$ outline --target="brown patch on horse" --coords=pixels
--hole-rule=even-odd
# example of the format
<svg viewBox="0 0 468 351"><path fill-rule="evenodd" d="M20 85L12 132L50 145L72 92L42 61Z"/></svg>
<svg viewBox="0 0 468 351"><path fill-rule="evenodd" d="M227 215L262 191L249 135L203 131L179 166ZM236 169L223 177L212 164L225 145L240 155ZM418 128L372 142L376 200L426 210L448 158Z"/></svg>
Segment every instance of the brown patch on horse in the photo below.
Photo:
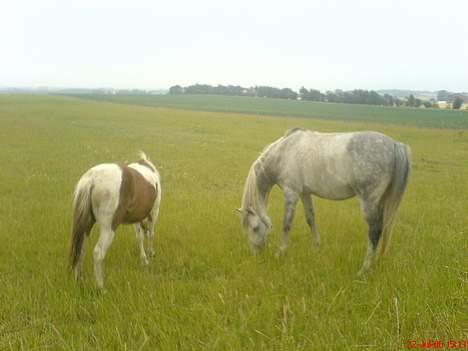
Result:
<svg viewBox="0 0 468 351"><path fill-rule="evenodd" d="M122 171L122 180L120 190L119 204L114 214L112 225L112 230L115 230L119 224L137 223L142 221L149 216L156 200L158 190L156 184L156 188L144 178L144 176L134 169L125 165L119 165Z"/></svg>

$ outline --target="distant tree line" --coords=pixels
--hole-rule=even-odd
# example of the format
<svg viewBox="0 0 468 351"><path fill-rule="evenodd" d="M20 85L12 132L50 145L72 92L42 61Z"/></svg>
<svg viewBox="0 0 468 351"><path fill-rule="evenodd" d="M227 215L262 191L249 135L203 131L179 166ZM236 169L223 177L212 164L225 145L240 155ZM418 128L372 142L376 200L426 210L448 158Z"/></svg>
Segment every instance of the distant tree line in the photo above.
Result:
<svg viewBox="0 0 468 351"><path fill-rule="evenodd" d="M169 90L169 94L175 95L180 94L201 94L224 95L243 96L266 97L273 98L292 99L296 100L298 98L298 94L291 89L287 88L280 89L278 88L266 86L257 86L249 88L245 88L240 86L229 85L225 86L223 85L213 86L205 84L197 84L184 87L178 85L172 86Z"/></svg>
<svg viewBox="0 0 468 351"><path fill-rule="evenodd" d="M305 88L303 86L300 91L301 100L318 101L337 103L362 104L379 105L400 105L403 103L398 99L387 94L383 95L378 94L376 91L358 89L350 91L345 91L338 89L334 91L327 91L326 93L322 93L318 90L311 89L310 91Z"/></svg>
<svg viewBox="0 0 468 351"><path fill-rule="evenodd" d="M438 106L435 99L427 100L418 99L412 93L406 98L398 98L389 94L380 94L372 90L367 90L357 89L349 91L344 91L339 89L323 93L319 90L302 88L297 92L289 88L278 88L267 86L257 86L248 88L232 85L223 85L213 86L206 84L196 84L185 87L178 85L172 86L169 90L169 94L173 95L184 94L200 94L221 95L244 96L298 100L337 103L360 104L378 105L389 106L430 107L437 108ZM437 95L439 101L446 96L449 101L450 93L446 91L440 91ZM463 101L459 101L455 98L453 102L453 108L458 108L462 105Z"/></svg>

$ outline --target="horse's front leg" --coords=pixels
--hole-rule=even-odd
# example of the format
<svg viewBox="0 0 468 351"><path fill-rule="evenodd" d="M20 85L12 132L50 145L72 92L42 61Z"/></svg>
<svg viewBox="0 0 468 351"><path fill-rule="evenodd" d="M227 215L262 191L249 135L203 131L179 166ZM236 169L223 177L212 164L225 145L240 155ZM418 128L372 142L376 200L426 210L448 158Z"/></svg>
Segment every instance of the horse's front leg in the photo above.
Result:
<svg viewBox="0 0 468 351"><path fill-rule="evenodd" d="M288 245L289 237L289 233L291 229L292 223L294 217L296 204L297 204L298 196L296 192L292 190L286 188L283 189L284 193L284 212L283 229L283 233L279 249L279 256L285 253L287 249Z"/></svg>
<svg viewBox="0 0 468 351"><path fill-rule="evenodd" d="M143 265L148 265L149 263L148 259L147 258L144 246L144 240L145 238L144 229L141 223L136 223L134 226L139 246L140 252L140 259Z"/></svg>
<svg viewBox="0 0 468 351"><path fill-rule="evenodd" d="M148 240L147 251L148 256L151 258L155 257L156 253L154 246L154 232L153 230L149 230L147 233L148 236L147 237Z"/></svg>
<svg viewBox="0 0 468 351"><path fill-rule="evenodd" d="M146 234L147 235L148 243L147 250L149 257L154 257L155 255L154 241L155 231L155 225L159 215L159 203L156 203L151 213L148 217L148 222Z"/></svg>

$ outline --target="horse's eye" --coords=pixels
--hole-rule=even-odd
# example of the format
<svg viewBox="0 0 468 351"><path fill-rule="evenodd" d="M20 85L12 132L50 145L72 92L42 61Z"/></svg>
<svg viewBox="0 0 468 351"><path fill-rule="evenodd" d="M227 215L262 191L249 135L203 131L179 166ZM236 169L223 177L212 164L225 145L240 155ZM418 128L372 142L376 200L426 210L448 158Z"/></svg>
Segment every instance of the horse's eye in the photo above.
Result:
<svg viewBox="0 0 468 351"><path fill-rule="evenodd" d="M259 226L258 225L254 227L253 230L255 232L257 232L259 230Z"/></svg>

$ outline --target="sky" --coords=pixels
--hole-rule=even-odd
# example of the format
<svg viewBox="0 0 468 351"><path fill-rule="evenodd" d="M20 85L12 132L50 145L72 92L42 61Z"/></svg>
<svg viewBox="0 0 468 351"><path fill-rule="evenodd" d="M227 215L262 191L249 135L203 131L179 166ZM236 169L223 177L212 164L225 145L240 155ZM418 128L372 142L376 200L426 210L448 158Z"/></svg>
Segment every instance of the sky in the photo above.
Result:
<svg viewBox="0 0 468 351"><path fill-rule="evenodd" d="M0 13L0 87L62 87L163 89L178 84L184 86L197 83L250 86L265 85L298 89L302 86L322 90L349 89L397 89L468 91L468 0L329 0L325 1L311 0L266 1L244 0L199 0L195 1L167 0L39 0L3 0Z"/></svg>

